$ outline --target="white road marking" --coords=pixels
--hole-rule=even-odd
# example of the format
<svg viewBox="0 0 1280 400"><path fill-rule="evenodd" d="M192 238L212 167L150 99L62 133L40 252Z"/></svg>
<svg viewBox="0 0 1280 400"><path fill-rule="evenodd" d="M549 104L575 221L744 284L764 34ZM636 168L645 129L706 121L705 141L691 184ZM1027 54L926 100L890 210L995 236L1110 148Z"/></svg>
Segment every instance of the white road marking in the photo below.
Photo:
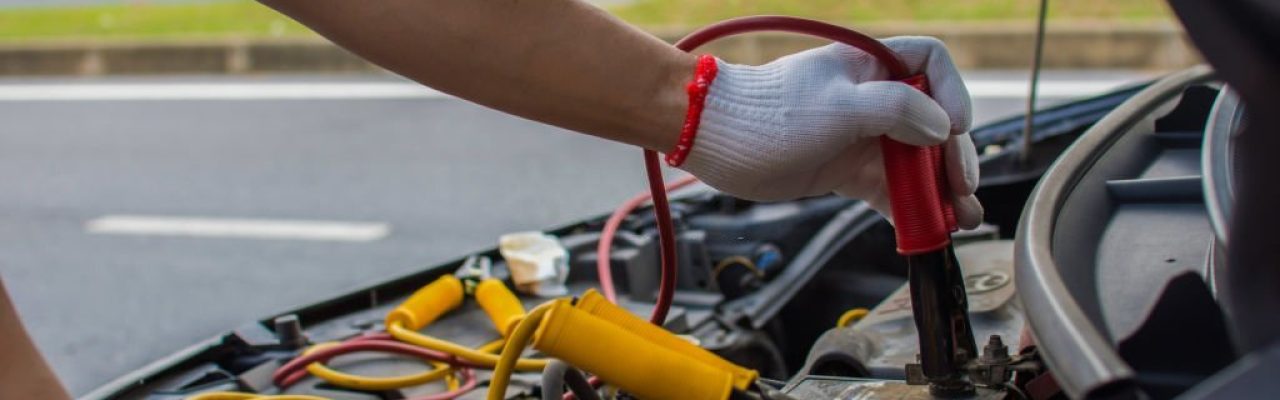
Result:
<svg viewBox="0 0 1280 400"><path fill-rule="evenodd" d="M167 100L321 100L344 99L417 99L448 98L448 95L417 84L392 82L329 82L325 83L191 83L67 84L16 84L0 85L0 101L144 101Z"/></svg>
<svg viewBox="0 0 1280 400"><path fill-rule="evenodd" d="M84 228L86 232L97 234L115 234L264 239L366 242L382 239L390 233L390 227L386 223L301 220L286 220L186 217L128 215L106 215L86 222Z"/></svg>
<svg viewBox="0 0 1280 400"><path fill-rule="evenodd" d="M430 99L453 98L447 94L410 82L349 82L229 83L208 82L204 83L94 83L0 84L0 101L21 102L60 101L181 101L236 100L325 100L348 99ZM1068 81L1041 81L1040 95L1048 98L1081 97L1100 93L1127 84L1127 80L1072 80ZM1019 80L970 80L966 83L972 97L977 99L992 98L1026 98L1028 82Z"/></svg>

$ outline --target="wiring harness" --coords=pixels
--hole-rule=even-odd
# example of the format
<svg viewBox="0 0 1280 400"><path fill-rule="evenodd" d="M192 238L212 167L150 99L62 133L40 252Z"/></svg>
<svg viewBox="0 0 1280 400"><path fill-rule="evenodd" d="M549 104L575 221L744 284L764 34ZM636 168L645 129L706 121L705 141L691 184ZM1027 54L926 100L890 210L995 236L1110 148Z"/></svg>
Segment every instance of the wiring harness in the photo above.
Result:
<svg viewBox="0 0 1280 400"><path fill-rule="evenodd" d="M472 390L479 384L473 369L494 369L502 359L495 352L502 349L507 340L499 339L474 349L418 332L448 312L460 306L469 292L489 317L498 331L504 338L515 332L521 321L526 319L524 308L519 299L501 281L487 276L487 272L472 275L471 266L477 259L469 259L459 271L465 278L446 275L418 290L385 317L386 332L364 335L339 343L320 343L306 350L301 355L275 371L271 379L279 388L286 389L310 374L333 385L353 389L375 391L411 387L445 379L447 392L416 398L412 400L438 400L455 398ZM369 377L345 373L326 366L324 362L341 355L365 351L387 352L415 357L428 363L433 368L419 373L389 377ZM517 358L511 368L528 372L542 371L548 361Z"/></svg>

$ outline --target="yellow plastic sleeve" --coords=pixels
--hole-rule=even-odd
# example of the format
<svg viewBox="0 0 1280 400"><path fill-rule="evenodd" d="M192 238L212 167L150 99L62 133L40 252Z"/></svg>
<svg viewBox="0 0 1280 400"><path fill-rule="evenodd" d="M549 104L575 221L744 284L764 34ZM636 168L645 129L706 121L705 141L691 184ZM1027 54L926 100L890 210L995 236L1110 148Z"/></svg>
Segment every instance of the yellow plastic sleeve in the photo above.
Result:
<svg viewBox="0 0 1280 400"><path fill-rule="evenodd" d="M524 316L526 312L519 298L500 280L489 278L481 281L475 288L474 295L477 302L491 320L498 331L503 337L507 337Z"/></svg>
<svg viewBox="0 0 1280 400"><path fill-rule="evenodd" d="M757 371L739 366L722 358L715 354L671 333L660 327L638 317L626 310L613 304L597 291L590 289L580 297L576 307L594 316L606 320L673 352L686 355L704 364L732 374L735 388L745 391L758 377Z"/></svg>
<svg viewBox="0 0 1280 400"><path fill-rule="evenodd" d="M457 278L451 275L445 275L415 292L407 299L388 314L385 321L388 327L398 324L413 330L418 330L433 322L442 315L460 306L464 297L463 283Z"/></svg>
<svg viewBox="0 0 1280 400"><path fill-rule="evenodd" d="M728 398L733 388L734 379L731 374L686 355L653 343L635 332L564 303L557 303L545 317L535 335L534 348L598 376L604 381L617 386L641 399L723 400Z"/></svg>

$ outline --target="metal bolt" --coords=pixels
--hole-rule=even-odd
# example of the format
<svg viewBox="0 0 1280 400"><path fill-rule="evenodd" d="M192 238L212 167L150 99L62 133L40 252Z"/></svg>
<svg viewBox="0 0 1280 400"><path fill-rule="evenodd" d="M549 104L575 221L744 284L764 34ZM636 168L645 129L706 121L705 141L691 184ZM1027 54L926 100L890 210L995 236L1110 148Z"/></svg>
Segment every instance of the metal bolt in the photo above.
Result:
<svg viewBox="0 0 1280 400"><path fill-rule="evenodd" d="M283 348L290 349L295 349L300 348L306 345L307 339L304 334L298 316L294 314L277 317L273 322L275 329L275 333L280 344Z"/></svg>
<svg viewBox="0 0 1280 400"><path fill-rule="evenodd" d="M987 344L984 346L981 361L988 363L999 361L1008 360L1009 358L1008 348L1003 342L999 335L991 335Z"/></svg>

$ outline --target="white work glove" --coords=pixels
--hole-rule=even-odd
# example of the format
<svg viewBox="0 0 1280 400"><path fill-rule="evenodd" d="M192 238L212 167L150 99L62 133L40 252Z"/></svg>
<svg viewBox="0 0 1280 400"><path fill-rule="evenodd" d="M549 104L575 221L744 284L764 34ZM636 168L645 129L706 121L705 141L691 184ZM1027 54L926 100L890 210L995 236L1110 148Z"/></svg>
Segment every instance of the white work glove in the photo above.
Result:
<svg viewBox="0 0 1280 400"><path fill-rule="evenodd" d="M947 176L955 203L957 222L963 228L975 228L981 221L983 210L974 194L978 183L978 168L975 147L967 132L971 123L970 97L942 42L930 37L894 37L881 42L899 54L913 73L926 73L933 98L905 84L887 81L888 71L869 54L843 44L834 44L787 56L762 66L733 65L718 60L718 73L710 87L692 150L681 167L716 189L750 200L783 200L835 192L844 196L862 199L886 217L891 215L878 136L884 135L912 145L932 145L947 141L945 153Z"/></svg>

